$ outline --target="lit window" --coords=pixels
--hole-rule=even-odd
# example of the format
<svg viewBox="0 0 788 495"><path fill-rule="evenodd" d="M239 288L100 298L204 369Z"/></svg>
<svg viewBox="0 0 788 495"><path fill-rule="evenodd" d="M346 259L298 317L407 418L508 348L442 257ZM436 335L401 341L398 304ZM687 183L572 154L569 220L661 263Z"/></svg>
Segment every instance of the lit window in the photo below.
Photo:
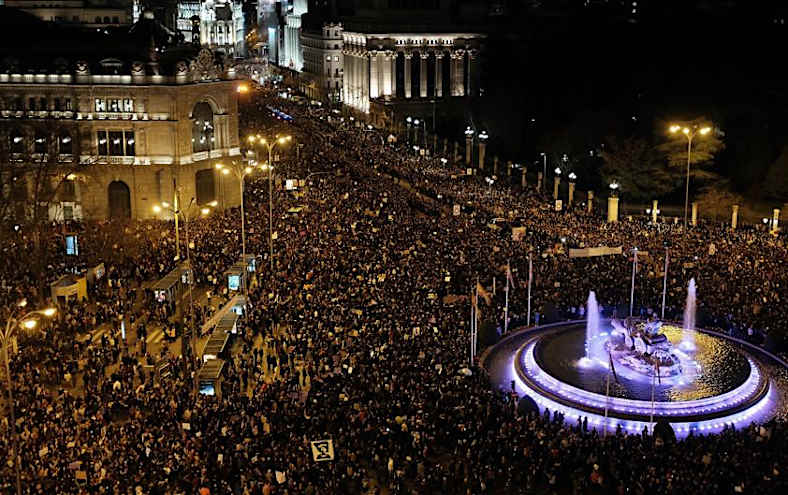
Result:
<svg viewBox="0 0 788 495"><path fill-rule="evenodd" d="M95 111L98 112L105 112L106 110L106 104L105 100L96 97L95 102Z"/></svg>
<svg viewBox="0 0 788 495"><path fill-rule="evenodd" d="M102 156L106 156L108 153L108 144L107 133L105 130L97 131L97 143L98 155Z"/></svg>
<svg viewBox="0 0 788 495"><path fill-rule="evenodd" d="M126 112L133 112L134 110L134 103L132 99L124 99L123 102L123 111Z"/></svg>

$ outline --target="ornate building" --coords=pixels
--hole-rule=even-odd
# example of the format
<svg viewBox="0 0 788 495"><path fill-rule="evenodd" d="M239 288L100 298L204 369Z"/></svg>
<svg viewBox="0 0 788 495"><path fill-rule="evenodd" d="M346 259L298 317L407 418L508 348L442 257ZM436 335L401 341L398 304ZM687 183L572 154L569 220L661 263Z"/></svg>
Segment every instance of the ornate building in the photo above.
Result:
<svg viewBox="0 0 788 495"><path fill-rule="evenodd" d="M172 48L157 44L168 31L157 28L151 14L147 13L116 46L146 46L139 54L111 49L109 41L95 52L76 55L67 47L45 46L46 53L0 47L0 159L21 171L32 162L51 164L46 170L54 187L60 187L49 212L53 218L147 218L157 216L152 206L165 201L171 202L176 189L183 204L194 198L199 205L216 200L227 206L239 204L238 194L227 177L221 182L214 167L215 161L239 156L237 95L234 68L208 49Z"/></svg>
<svg viewBox="0 0 788 495"><path fill-rule="evenodd" d="M358 111L369 114L371 102L378 99L390 99L410 100L434 98L442 99L457 96L476 95L479 90L479 48L482 35L473 33L405 34L391 33L379 34L345 31L343 35L344 45L344 103Z"/></svg>
<svg viewBox="0 0 788 495"><path fill-rule="evenodd" d="M129 26L132 22L132 0L5 0L5 6L19 9L28 12L45 21L87 28L101 28L117 26Z"/></svg>
<svg viewBox="0 0 788 495"><path fill-rule="evenodd" d="M344 60L342 49L343 43L343 30L341 24L329 22L314 30L302 28L301 39L304 62L302 73L303 86L306 94L310 97L317 100L328 100L334 102L342 101L343 92Z"/></svg>

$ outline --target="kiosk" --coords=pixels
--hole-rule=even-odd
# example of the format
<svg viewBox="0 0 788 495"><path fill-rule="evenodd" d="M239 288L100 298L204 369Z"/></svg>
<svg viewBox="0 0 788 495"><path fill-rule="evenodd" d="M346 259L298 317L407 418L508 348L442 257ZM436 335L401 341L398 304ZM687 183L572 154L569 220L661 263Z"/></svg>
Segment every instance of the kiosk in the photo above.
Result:
<svg viewBox="0 0 788 495"><path fill-rule="evenodd" d="M84 300L87 296L87 282L85 276L79 277L72 275L64 275L50 285L52 299L59 305L65 304L71 301L77 301Z"/></svg>
<svg viewBox="0 0 788 495"><path fill-rule="evenodd" d="M154 295L156 301L161 303L176 300L182 293L185 287L192 283L192 275L191 268L188 262L182 262L173 270L164 277L155 283L152 288Z"/></svg>
<svg viewBox="0 0 788 495"><path fill-rule="evenodd" d="M221 398L221 374L224 367L225 361L221 359L210 359L203 364L198 374L199 393L203 395L218 396L216 397Z"/></svg>

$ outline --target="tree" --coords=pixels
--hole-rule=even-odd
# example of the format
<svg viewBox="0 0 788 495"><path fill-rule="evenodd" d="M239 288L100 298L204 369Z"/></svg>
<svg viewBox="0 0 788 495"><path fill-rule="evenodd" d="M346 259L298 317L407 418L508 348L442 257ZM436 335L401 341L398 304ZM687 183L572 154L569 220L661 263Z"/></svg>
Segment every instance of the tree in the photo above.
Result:
<svg viewBox="0 0 788 495"><path fill-rule="evenodd" d="M620 138L610 136L606 139L606 143L600 154L604 162L601 171L603 177L608 184L615 179L620 185L621 191L629 197L638 200L646 200L661 196L673 190L676 186L675 178L671 176L670 170L652 145L646 140L638 137Z"/></svg>
<svg viewBox="0 0 788 495"><path fill-rule="evenodd" d="M706 217L710 217L718 221L726 221L730 219L733 205L739 205L741 209L739 213L739 218L752 217L752 212L746 209L746 203L741 195L731 191L730 184L726 181L719 181L702 189L697 199L697 202L702 216Z"/></svg>
<svg viewBox="0 0 788 495"><path fill-rule="evenodd" d="M782 151L778 158L772 163L767 172L765 180L763 184L763 195L758 196L764 197L770 200L783 203L788 202L788 145L782 149Z"/></svg>
<svg viewBox="0 0 788 495"><path fill-rule="evenodd" d="M723 140L724 134L708 120L702 117L678 124L681 129L688 128L691 136L693 133L690 161L690 176L701 179L712 179L718 176L714 173L700 167L710 167L714 165L713 160L714 156L725 147ZM683 176L686 170L688 154L688 135L680 130L674 133L668 131L669 125L665 124L660 128L665 129L667 139L657 147L663 153L669 165L682 171L681 176ZM711 130L708 134L703 134L700 130L707 127Z"/></svg>

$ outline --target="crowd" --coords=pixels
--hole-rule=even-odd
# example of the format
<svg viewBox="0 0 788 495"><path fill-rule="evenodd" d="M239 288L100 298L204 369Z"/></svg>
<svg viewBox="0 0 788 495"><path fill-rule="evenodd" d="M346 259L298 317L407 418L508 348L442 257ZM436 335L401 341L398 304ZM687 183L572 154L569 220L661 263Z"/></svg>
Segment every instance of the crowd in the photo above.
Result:
<svg viewBox="0 0 788 495"><path fill-rule="evenodd" d="M601 436L576 418L518 413L516 397L490 386L482 366L468 363L468 296L477 279L497 295L480 309L483 318L503 327L503 284L507 262L515 273L515 286L510 292L510 318L524 321L529 251L533 257L533 311L541 320L577 315L591 289L609 309L628 304L631 263L626 255L583 259L567 258L569 247L608 245L645 250L637 285L637 306L656 311L661 300L664 245L671 252L666 314L680 315L689 278L698 280L701 309L710 325L734 333L765 335L778 346L785 341L783 288L788 278L783 241L753 230L730 231L707 223L685 234L672 225L628 221L609 226L596 216L577 211L555 212L533 188L486 183L438 160L410 155L405 144L380 144L381 135L331 111L281 100L268 88L258 88L241 111L243 132L293 135L293 143L276 164L277 179L310 177L298 193L274 189L274 270L269 270L267 224L268 185L265 176L250 176L246 191L247 252L263 256L232 358L227 360L221 397L194 395L194 375L200 362L188 353L172 358L173 377L160 381L143 369L147 357L128 354L115 327L96 343L78 336L123 314L143 322L157 308L143 296L142 282L161 277L174 267L175 247L165 222L79 225L85 250L77 262L60 254L61 234L52 230L46 262L52 274L104 261L111 284L98 284L89 301L61 311L44 340L25 347L11 359L23 493L187 494L462 493L607 493L666 494L777 493L787 489L784 421L675 442L646 434ZM222 273L236 260L241 249L237 208L190 223L196 284L224 297ZM3 303L10 307L21 298L43 303L32 270L4 257L0 271ZM313 462L309 441L332 438L336 454L334 462ZM14 493L14 455L7 454L0 468L0 493ZM513 241L510 231L487 227L494 216L526 228L525 240ZM13 444L8 415L0 417L0 452L11 453ZM34 241L22 231L3 248L8 252L27 248ZM268 107L279 108L294 120L278 120ZM208 307L192 322L185 316L187 328L207 319ZM451 213L454 203L470 207L457 217Z"/></svg>

